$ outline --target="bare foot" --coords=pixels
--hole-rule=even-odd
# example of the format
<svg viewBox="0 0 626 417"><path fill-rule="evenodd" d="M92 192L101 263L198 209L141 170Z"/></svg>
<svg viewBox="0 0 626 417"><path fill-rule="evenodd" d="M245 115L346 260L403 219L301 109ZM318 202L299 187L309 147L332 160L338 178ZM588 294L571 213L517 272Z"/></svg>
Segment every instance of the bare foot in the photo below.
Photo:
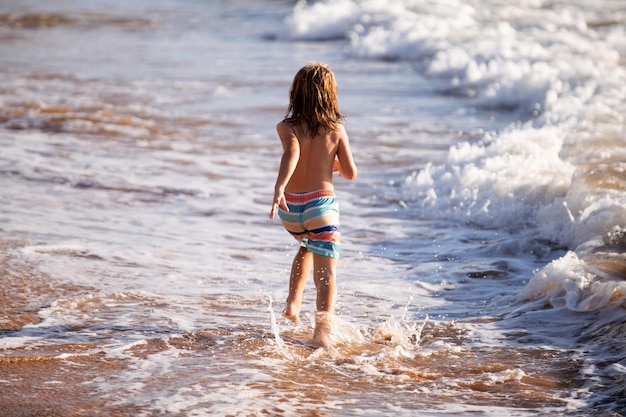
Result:
<svg viewBox="0 0 626 417"><path fill-rule="evenodd" d="M283 311L283 316L294 323L298 323L299 321L299 310L295 304L296 303L288 303L284 310Z"/></svg>
<svg viewBox="0 0 626 417"><path fill-rule="evenodd" d="M332 314L325 312L317 312L315 318L315 327L313 337L313 343L320 347L325 348L330 346L331 342L330 338L332 329L331 328Z"/></svg>

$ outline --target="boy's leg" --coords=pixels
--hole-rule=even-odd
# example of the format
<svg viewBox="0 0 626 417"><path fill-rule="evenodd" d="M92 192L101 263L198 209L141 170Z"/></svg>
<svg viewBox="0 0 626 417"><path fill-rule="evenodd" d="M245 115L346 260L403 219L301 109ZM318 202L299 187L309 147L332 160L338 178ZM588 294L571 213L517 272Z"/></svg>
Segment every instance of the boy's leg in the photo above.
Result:
<svg viewBox="0 0 626 417"><path fill-rule="evenodd" d="M335 304L336 294L336 269L337 259L335 258L317 254L313 254L314 270L314 280L317 291L317 298L316 303L317 311L333 313Z"/></svg>
<svg viewBox="0 0 626 417"><path fill-rule="evenodd" d="M337 259L322 255L313 254L314 270L314 279L317 291L316 307L317 307L315 330L314 331L314 342L323 347L329 346L330 342L330 331L331 333L330 321L334 312L336 297L336 269Z"/></svg>
<svg viewBox="0 0 626 417"><path fill-rule="evenodd" d="M291 271L289 286L289 290L285 308L283 312L284 316L295 323L299 322L299 314L302 302L302 296L312 264L313 258L312 253L308 252L306 248L300 247L293 261Z"/></svg>

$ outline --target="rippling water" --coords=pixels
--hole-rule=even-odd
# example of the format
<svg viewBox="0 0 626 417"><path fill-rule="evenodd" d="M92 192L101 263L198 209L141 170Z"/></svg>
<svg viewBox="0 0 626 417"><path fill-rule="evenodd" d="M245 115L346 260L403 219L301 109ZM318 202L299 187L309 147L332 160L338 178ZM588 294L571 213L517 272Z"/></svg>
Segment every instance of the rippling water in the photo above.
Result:
<svg viewBox="0 0 626 417"><path fill-rule="evenodd" d="M6 416L39 415L228 415L625 416L626 180L625 8L619 1L505 4L497 1L321 1L308 4L285 1L73 1L46 3L27 1L0 4L0 208L0 408ZM309 61L328 61L339 82L339 99L361 176L354 182L335 182L342 213L342 254L338 274L339 297L330 350L310 347L314 306L312 283L305 293L303 324L294 325L280 317L295 243L277 222L267 220L281 148L273 126L285 115L291 78Z"/></svg>

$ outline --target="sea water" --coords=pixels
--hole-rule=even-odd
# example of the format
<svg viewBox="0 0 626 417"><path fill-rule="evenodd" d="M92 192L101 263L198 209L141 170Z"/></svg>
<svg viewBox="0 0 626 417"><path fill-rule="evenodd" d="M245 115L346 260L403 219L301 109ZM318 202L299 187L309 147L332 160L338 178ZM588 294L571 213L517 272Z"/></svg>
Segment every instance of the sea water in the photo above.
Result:
<svg viewBox="0 0 626 417"><path fill-rule="evenodd" d="M626 32L626 8L617 0L550 2L541 1L455 0L213 1L169 0L124 2L117 0L42 2L29 0L0 3L0 280L0 405L3 415L97 415L490 416L626 416L626 255ZM291 261L297 246L278 222L267 219L281 150L274 125L284 117L290 83L299 67L313 61L327 62L335 73L359 175L355 181L335 180L342 214L342 252L339 264L337 316L333 323L333 348L316 350L310 346L315 304L313 283L307 287L300 325L281 319Z"/></svg>

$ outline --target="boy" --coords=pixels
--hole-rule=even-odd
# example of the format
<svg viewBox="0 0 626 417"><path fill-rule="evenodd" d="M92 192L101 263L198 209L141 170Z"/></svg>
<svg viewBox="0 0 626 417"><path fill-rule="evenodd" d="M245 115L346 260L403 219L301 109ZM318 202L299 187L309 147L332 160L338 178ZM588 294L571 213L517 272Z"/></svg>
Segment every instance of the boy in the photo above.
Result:
<svg viewBox="0 0 626 417"><path fill-rule="evenodd" d="M326 64L315 63L302 67L294 78L290 91L290 101L286 118L277 124L277 131L283 147L283 153L275 186L273 203L270 214L272 220L277 212L284 226L300 243L300 247L293 261L290 278L288 295L283 315L294 322L298 322L303 292L311 267L317 292L316 303L316 321L313 342L323 348L330 345L330 318L334 312L336 293L336 266L339 253L339 211L334 192L332 173L337 172L344 178L351 180L357 177L357 170L351 151L347 134L340 122L344 119L339 110L337 99L337 85L333 74Z"/></svg>

